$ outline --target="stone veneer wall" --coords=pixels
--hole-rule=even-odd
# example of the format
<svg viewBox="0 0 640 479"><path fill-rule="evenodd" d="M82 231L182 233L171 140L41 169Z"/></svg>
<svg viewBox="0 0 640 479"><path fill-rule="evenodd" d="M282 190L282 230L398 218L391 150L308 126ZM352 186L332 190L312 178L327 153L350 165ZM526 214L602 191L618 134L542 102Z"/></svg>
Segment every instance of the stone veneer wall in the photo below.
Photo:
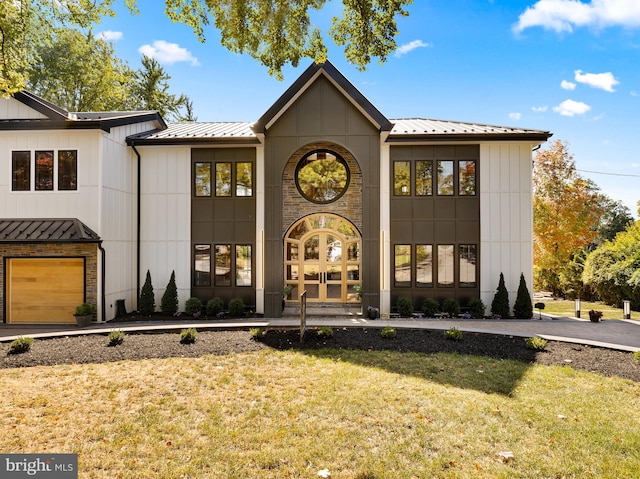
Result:
<svg viewBox="0 0 640 479"><path fill-rule="evenodd" d="M292 155L285 167L282 180L283 202L283 236L295 221L307 215L323 212L333 213L344 217L350 221L362 232L363 226L363 213L362 174L359 164L348 150L331 142L318 142L304 146ZM296 187L295 178L295 172L297 164L304 155L315 149L326 149L338 153L346 162L350 171L350 182L347 192L335 202L327 204L317 204L309 201L302 196Z"/></svg>
<svg viewBox="0 0 640 479"><path fill-rule="evenodd" d="M5 287L4 283L5 279L5 258L28 257L40 258L55 257L85 257L85 294L87 303L98 304L98 269L97 265L98 257L98 245L94 243L5 243L0 245L0 322L4 322L5 307L4 296Z"/></svg>

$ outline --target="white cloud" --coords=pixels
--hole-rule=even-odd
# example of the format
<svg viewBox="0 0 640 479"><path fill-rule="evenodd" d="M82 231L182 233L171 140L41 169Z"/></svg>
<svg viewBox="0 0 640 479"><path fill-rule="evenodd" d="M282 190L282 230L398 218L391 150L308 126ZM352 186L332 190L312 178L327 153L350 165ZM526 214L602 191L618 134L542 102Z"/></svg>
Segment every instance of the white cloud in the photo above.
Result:
<svg viewBox="0 0 640 479"><path fill-rule="evenodd" d="M634 90L635 91L631 91L630 94L632 96L636 97L638 96L638 92Z"/></svg>
<svg viewBox="0 0 640 479"><path fill-rule="evenodd" d="M522 116L521 113L517 112L513 112L515 113L509 113L509 118L513 120L520 120Z"/></svg>
<svg viewBox="0 0 640 479"><path fill-rule="evenodd" d="M604 90L610 92L614 92L613 86L620 84L619 83L611 72L599 73L600 74L588 73L582 74L582 70L575 70L575 81L586 84L592 87Z"/></svg>
<svg viewBox="0 0 640 479"><path fill-rule="evenodd" d="M395 53L395 57L399 57L408 53L418 48L430 47L433 46L429 43L426 43L421 40L415 40L408 43L402 45L398 47Z"/></svg>
<svg viewBox="0 0 640 479"><path fill-rule="evenodd" d="M538 107L532 107L531 110L537 113L543 113L547 111L548 110L548 106L546 105Z"/></svg>
<svg viewBox="0 0 640 479"><path fill-rule="evenodd" d="M561 83L561 88L562 88L566 90L573 90L576 88L576 84L575 83L564 80Z"/></svg>
<svg viewBox="0 0 640 479"><path fill-rule="evenodd" d="M559 115L572 117L576 115L581 115L589 111L591 108L590 106L582 102L577 102L571 99L567 99L557 106L552 109L560 114Z"/></svg>
<svg viewBox="0 0 640 479"><path fill-rule="evenodd" d="M170 64L170 65L179 62L190 62L192 66L196 66L200 65L197 58L192 55L187 49L181 47L175 43L170 43L163 40L155 40L152 45L143 45L138 49L139 53L156 60L161 63Z"/></svg>
<svg viewBox="0 0 640 479"><path fill-rule="evenodd" d="M97 38L107 41L114 41L119 40L123 38L123 34L122 32L116 31L106 30L108 31L102 31L97 34L96 37Z"/></svg>
<svg viewBox="0 0 640 479"><path fill-rule="evenodd" d="M613 26L620 26L632 28L640 27L640 3L636 0L593 0L586 2L575 0L539 0L534 5L529 7L519 17L518 21L513 27L514 33L519 33L528 28L537 26L558 32L573 32L574 27L588 27L603 28Z"/></svg>

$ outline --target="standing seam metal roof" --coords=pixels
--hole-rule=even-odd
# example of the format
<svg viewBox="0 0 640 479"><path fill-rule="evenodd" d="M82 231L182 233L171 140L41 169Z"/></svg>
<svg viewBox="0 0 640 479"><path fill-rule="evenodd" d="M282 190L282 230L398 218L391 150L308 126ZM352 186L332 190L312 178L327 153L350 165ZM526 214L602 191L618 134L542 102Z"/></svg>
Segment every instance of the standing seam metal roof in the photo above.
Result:
<svg viewBox="0 0 640 479"><path fill-rule="evenodd" d="M389 140L429 139L430 136L436 139L446 138L469 139L479 140L482 136L488 139L498 137L502 139L530 137L534 139L547 138L552 135L546 131L513 127L430 119L412 118L389 120L394 125L389 136ZM229 141L252 140L257 141L257 135L252 129L253 124L248 122L208 122L204 123L192 122L190 123L175 123L169 124L167 129L141 133L128 137L129 144L153 144L182 143L229 140Z"/></svg>
<svg viewBox="0 0 640 479"><path fill-rule="evenodd" d="M101 242L100 237L92 230L78 219L68 219L0 219L0 243L21 242L19 243L32 242L78 242L97 243Z"/></svg>

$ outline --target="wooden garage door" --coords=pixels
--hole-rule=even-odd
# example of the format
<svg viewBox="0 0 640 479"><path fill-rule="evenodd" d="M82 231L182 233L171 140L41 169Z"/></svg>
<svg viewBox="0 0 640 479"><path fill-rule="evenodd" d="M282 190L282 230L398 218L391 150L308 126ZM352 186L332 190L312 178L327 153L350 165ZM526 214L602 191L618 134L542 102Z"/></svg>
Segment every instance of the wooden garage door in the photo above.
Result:
<svg viewBox="0 0 640 479"><path fill-rule="evenodd" d="M84 301L84 258L14 258L7 261L6 281L7 289L7 320L11 323L72 323L76 321L73 315L76 306Z"/></svg>

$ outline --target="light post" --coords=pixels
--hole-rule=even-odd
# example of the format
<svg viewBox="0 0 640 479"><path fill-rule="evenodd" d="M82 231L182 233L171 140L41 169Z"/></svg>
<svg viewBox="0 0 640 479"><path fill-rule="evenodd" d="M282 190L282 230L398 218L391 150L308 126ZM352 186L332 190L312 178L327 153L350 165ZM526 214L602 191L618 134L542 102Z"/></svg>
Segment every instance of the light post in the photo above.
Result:
<svg viewBox="0 0 640 479"><path fill-rule="evenodd" d="M576 298L575 301L575 316L576 318L580 318L581 304L580 305L581 300L578 298Z"/></svg>
<svg viewBox="0 0 640 479"><path fill-rule="evenodd" d="M630 301L628 300L624 300L623 303L623 319L630 319Z"/></svg>

